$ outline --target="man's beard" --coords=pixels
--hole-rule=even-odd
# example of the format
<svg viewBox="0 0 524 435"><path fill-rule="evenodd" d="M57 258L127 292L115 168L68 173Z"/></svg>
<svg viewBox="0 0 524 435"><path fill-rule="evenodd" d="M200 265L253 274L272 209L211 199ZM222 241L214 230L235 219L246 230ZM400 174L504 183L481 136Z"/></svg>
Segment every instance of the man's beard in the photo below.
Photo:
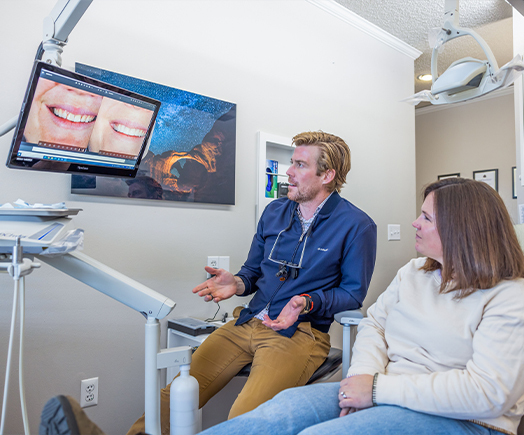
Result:
<svg viewBox="0 0 524 435"><path fill-rule="evenodd" d="M310 186L305 188L302 190L297 187L296 192L288 191L288 199L289 199L298 203L305 203L310 201L316 197L319 191Z"/></svg>

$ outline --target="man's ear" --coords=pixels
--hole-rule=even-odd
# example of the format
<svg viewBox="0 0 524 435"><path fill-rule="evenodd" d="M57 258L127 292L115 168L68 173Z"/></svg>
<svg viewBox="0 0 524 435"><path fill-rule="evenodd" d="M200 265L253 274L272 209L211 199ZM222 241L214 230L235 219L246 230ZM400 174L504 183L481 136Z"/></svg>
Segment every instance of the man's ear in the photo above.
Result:
<svg viewBox="0 0 524 435"><path fill-rule="evenodd" d="M323 180L323 184L328 184L332 182L335 177L336 173L337 172L333 169L327 169L322 175L324 179Z"/></svg>

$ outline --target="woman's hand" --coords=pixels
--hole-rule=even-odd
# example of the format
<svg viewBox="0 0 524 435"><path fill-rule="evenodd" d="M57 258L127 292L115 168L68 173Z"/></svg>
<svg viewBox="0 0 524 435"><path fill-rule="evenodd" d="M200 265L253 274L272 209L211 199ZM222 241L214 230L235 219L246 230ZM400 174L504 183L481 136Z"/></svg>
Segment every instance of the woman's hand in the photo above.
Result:
<svg viewBox="0 0 524 435"><path fill-rule="evenodd" d="M342 408L340 413L339 417L343 417L350 414L358 411L358 409L354 408Z"/></svg>
<svg viewBox="0 0 524 435"><path fill-rule="evenodd" d="M339 405L342 410L340 414L341 417L349 414L357 410L372 407L372 396L373 376L369 375L355 375L341 380L339 391Z"/></svg>

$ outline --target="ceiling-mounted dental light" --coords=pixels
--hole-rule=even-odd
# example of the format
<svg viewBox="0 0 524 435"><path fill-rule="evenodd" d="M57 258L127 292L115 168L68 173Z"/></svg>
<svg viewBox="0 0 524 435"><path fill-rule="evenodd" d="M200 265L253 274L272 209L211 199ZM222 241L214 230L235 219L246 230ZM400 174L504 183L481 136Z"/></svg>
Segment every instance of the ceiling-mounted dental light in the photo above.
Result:
<svg viewBox="0 0 524 435"><path fill-rule="evenodd" d="M482 61L472 58L464 58L451 64L444 74L434 81L431 90L433 95L443 94L450 97L466 91L479 89L480 84L485 77L489 65L487 61Z"/></svg>
<svg viewBox="0 0 524 435"><path fill-rule="evenodd" d="M402 101L404 101L415 105L425 100L435 105L460 102L479 97L495 90L509 86L524 70L524 62L519 54L513 60L499 69L497 62L490 48L480 35L471 29L459 27L459 21L458 0L445 0L445 11L443 27L430 30L430 43L433 48L431 62L432 87L430 91L426 90L420 92ZM480 60L468 57L453 62L443 74L439 77L437 68L439 51L443 45L453 39L468 35L474 38L486 55L487 60Z"/></svg>

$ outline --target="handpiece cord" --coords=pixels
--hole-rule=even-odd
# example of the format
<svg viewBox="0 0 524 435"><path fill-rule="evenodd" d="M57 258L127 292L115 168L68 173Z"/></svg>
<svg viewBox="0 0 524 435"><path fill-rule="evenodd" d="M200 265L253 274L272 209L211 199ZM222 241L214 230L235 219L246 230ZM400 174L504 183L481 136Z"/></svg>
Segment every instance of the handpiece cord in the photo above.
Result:
<svg viewBox="0 0 524 435"><path fill-rule="evenodd" d="M23 421L25 435L29 435L30 434L26 402L25 393L24 373L23 364L24 342L25 316L25 277L21 277L20 296L20 337L19 360L19 390L21 405L21 409Z"/></svg>
<svg viewBox="0 0 524 435"><path fill-rule="evenodd" d="M14 292L11 325L6 368L6 374L5 379L3 399L1 419L0 426L0 435L4 435L7 403L9 386L9 383L12 352L14 337L16 318L19 287L19 281L15 279L14 284Z"/></svg>

